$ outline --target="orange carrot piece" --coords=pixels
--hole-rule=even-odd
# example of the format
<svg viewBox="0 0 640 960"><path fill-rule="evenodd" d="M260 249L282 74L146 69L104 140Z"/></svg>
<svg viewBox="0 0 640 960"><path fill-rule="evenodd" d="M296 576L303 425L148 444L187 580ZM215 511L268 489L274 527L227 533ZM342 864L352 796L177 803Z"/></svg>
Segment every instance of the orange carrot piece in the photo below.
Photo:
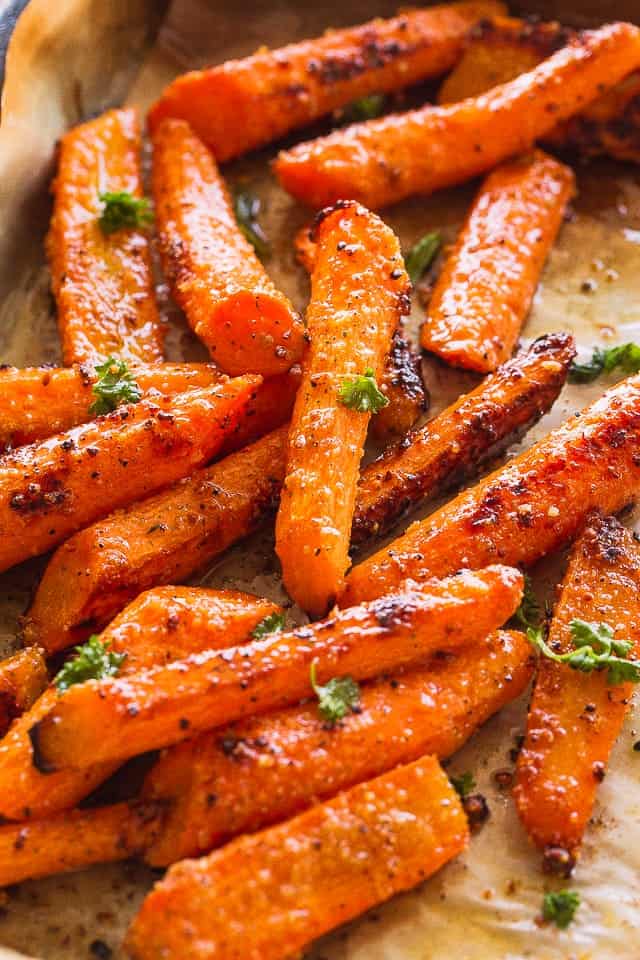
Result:
<svg viewBox="0 0 640 960"><path fill-rule="evenodd" d="M42 692L48 683L47 667L41 651L35 647L21 650L0 662L0 736L4 735L12 720L28 709Z"/></svg>
<svg viewBox="0 0 640 960"><path fill-rule="evenodd" d="M443 576L462 567L478 567L498 561L515 565L530 565L574 538L592 509L614 514L634 499L640 476L640 376L634 376L617 385L587 409L471 489L465 491L429 517L410 526L405 534L351 570L341 604L345 606L388 593L407 577Z"/></svg>
<svg viewBox="0 0 640 960"><path fill-rule="evenodd" d="M531 838L545 853L545 865L549 870L558 867L567 874L571 871L590 817L598 784L603 780L609 755L628 711L633 684L608 685L606 671L585 674L542 657L529 710L526 739L519 757L514 795L519 816ZM631 534L612 517L591 516L583 534L574 545L547 641L558 654L572 649L571 622L574 618L591 623L607 623L614 631L616 639L633 641L634 647L629 656L636 658L640 655L640 548Z"/></svg>
<svg viewBox="0 0 640 960"><path fill-rule="evenodd" d="M547 256L561 226L566 206L574 191L575 181L572 170L539 150L531 155L512 161L495 169L483 183L470 210L465 223L436 283L421 332L421 346L447 363L482 373L492 372L511 356L532 301Z"/></svg>
<svg viewBox="0 0 640 960"><path fill-rule="evenodd" d="M279 611L276 604L234 591L214 591L182 587L166 587L147 592L124 610L101 636L114 652L127 653L118 675L125 677L155 665L164 665L172 659L214 647L218 649L241 642L265 616ZM59 694L52 686L36 702L29 712L18 719L0 745L0 815L8 819L40 818L75 805L111 774L118 765L95 763L90 756L84 769L62 771L51 776L40 774L33 764L29 729L56 704Z"/></svg>
<svg viewBox="0 0 640 960"><path fill-rule="evenodd" d="M488 171L504 160L531 148L535 141L549 134L557 123L568 118L640 66L640 30L631 24L617 23L584 33L532 70L482 96L446 106L424 108L358 124L280 153L275 168L282 185L295 197L317 208L341 198L353 198L375 209L417 194L425 194L466 181Z"/></svg>
<svg viewBox="0 0 640 960"><path fill-rule="evenodd" d="M415 661L440 649L453 649L477 641L507 620L516 608L522 591L522 575L512 568L495 566L476 573L465 571L444 581L431 580L416 590L409 581L400 592L365 605L336 613L331 619L220 652L213 651L121 679L112 677L76 685L65 692L48 715L29 731L34 747L34 762L43 773L95 761L122 759L183 740L192 733L290 704L311 693L310 667L315 661L319 684L346 673L361 681Z"/></svg>
<svg viewBox="0 0 640 960"><path fill-rule="evenodd" d="M45 571L25 621L24 642L41 644L47 650L58 650L78 642L100 629L137 594L156 585L179 582L203 569L236 540L251 533L275 509L284 474L287 431L284 427L259 441L165 490L78 532L56 551Z"/></svg>
<svg viewBox="0 0 640 960"><path fill-rule="evenodd" d="M443 83L438 95L438 103L448 103L479 95L499 84L508 82L535 66L569 40L573 33L556 22L530 22L508 17L495 17L478 23L473 31L473 37L461 59ZM555 127L545 138L546 143L558 148L575 150L584 156L608 155L617 159L636 162L640 161L640 71L635 71L611 89L591 102L586 109Z"/></svg>
<svg viewBox="0 0 640 960"><path fill-rule="evenodd" d="M237 225L226 187L217 169L215 160L183 120L166 120L155 130L153 138L153 189L163 265L175 299L182 308L193 330L206 346L217 363L229 374L258 373L268 376L283 373L302 358L305 342L304 327L299 316L288 299L274 287L252 247Z"/></svg>
<svg viewBox="0 0 640 960"><path fill-rule="evenodd" d="M330 731L313 703L293 707L200 735L167 750L147 776L142 796L162 804L168 810L162 827L144 857L155 867L205 853L243 832L252 832L285 819L352 786L431 753L443 758L455 753L486 719L522 693L531 678L533 659L530 644L520 632L498 632L451 657L435 657L422 665L362 685L359 711L346 717Z"/></svg>
<svg viewBox="0 0 640 960"><path fill-rule="evenodd" d="M359 544L388 530L401 515L430 496L443 493L446 488L477 472L479 465L528 428L550 409L564 385L575 351L573 339L568 333L544 335L484 380L471 392L461 397L429 422L365 467L360 476L351 542Z"/></svg>
<svg viewBox="0 0 640 960"><path fill-rule="evenodd" d="M428 757L359 786L279 826L235 841L202 860L186 861L172 868L146 899L129 930L126 945L134 960L189 957L193 960L277 960L295 955L315 938L402 891L417 885L464 849L468 841L468 826L459 800L435 758Z"/></svg>
<svg viewBox="0 0 640 960"><path fill-rule="evenodd" d="M469 30L478 20L504 12L503 3L481 0L407 11L389 20L376 19L360 26L328 32L323 36L274 50L262 50L246 59L229 61L206 70L187 73L170 83L148 115L152 131L168 116L187 121L221 163L277 139L289 132L368 94L394 91L449 70L460 56Z"/></svg>
<svg viewBox="0 0 640 960"><path fill-rule="evenodd" d="M89 409L95 398L91 389L97 378L95 368L89 363L67 368L35 367L23 369L12 367L0 368L0 450L21 446L47 438L94 419ZM180 363L165 363L130 369L143 395L155 390L162 395L173 396L191 389L214 385L227 378L212 364Z"/></svg>
<svg viewBox="0 0 640 960"><path fill-rule="evenodd" d="M345 384L369 370L379 381L394 330L409 307L409 281L396 235L377 217L356 204L346 203L322 212L316 222L313 237L317 250L311 279L312 295L306 318L311 341L290 425L286 475L276 525L276 550L282 565L283 581L291 597L313 617L322 616L330 608L342 586L349 563L349 544L358 475L371 412L343 404L339 393Z"/></svg>
<svg viewBox="0 0 640 960"><path fill-rule="evenodd" d="M156 308L148 239L144 230L127 228L105 235L97 224L102 211L101 193L129 192L136 197L143 195L140 162L141 140L137 115L131 108L111 111L69 131L61 140L57 175L53 185L54 208L47 246L65 363L101 363L113 354L128 361L149 363L163 359L164 328Z"/></svg>
<svg viewBox="0 0 640 960"><path fill-rule="evenodd" d="M265 379L249 402L235 429L226 437L218 454L218 458L228 455L256 442L283 425L289 422L301 379L301 369L297 364L285 373Z"/></svg>
<svg viewBox="0 0 640 960"><path fill-rule="evenodd" d="M141 853L157 835L162 821L163 809L151 804L136 804L120 803L108 807L70 810L47 819L0 826L0 887L39 877L84 868L92 864L118 861Z"/></svg>
<svg viewBox="0 0 640 960"><path fill-rule="evenodd" d="M261 381L255 377L242 377L211 387L190 391L173 398L160 396L122 407L107 416L11 453L0 460L0 570L5 570L15 564L53 548L79 529L116 509L167 486L210 459L217 451Z"/></svg>

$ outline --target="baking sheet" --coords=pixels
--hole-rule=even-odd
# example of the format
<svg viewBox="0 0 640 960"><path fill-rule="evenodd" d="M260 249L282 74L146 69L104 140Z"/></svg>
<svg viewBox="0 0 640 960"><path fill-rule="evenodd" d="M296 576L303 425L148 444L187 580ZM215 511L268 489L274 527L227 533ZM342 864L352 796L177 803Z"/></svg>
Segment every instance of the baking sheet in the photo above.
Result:
<svg viewBox="0 0 640 960"><path fill-rule="evenodd" d="M133 68L154 25L147 17L161 13L161 3L33 0L19 25L8 61L0 135L0 361L23 365L59 358L41 242L49 210L44 186L50 174L54 141L63 128L121 98L145 107L172 76L186 68L247 53L264 43L275 46L326 28L393 12L395 4L357 0L302 5L291 0L239 4L175 0L157 42L135 77ZM640 955L640 756L631 746L640 736L640 711L636 703L614 752L572 884L584 899L575 923L565 933L538 923L545 881L516 817L508 794L495 788L492 772L512 766L508 753L523 728L526 703L520 701L492 720L452 761L452 771L472 770L491 807L491 820L473 840L469 852L415 892L399 898L320 943L311 955L316 960L504 960L636 960ZM637 170L603 162L578 169L579 195L549 260L525 333L527 339L555 329L572 329L586 355L593 345L640 338L640 186ZM154 875L141 865L124 863L23 884L0 895L0 945L43 960L78 960L98 955L90 947L97 939L112 949L116 960L123 932ZM275 280L303 309L308 291L306 277L294 261L290 237L309 215L277 187L268 171L269 151L229 166L229 178L250 184L264 202L264 225L275 251L267 267ZM234 586L283 600L269 530L236 548L201 581L212 586ZM402 205L384 213L406 247L429 229L440 229L452 240L474 190L464 188ZM0 577L0 647L9 648L42 559ZM567 387L550 415L526 438L527 445L599 394L604 385ZM434 365L425 367L435 413L476 380ZM597 0L527 3L527 8L575 22L610 8ZM198 349L180 317L167 305L171 327L170 356L198 356ZM562 558L553 558L538 573L548 588L561 576ZM411 319L416 326L423 311L416 303ZM614 15L625 16L624 4L618 3ZM0 946L0 958L16 956ZM638 5L630 0L628 17Z"/></svg>

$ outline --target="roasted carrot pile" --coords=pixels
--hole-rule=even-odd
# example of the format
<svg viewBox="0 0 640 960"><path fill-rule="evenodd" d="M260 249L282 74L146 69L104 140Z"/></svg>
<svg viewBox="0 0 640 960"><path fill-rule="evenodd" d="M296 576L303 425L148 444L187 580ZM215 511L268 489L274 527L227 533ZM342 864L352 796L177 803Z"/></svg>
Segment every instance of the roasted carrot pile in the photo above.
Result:
<svg viewBox="0 0 640 960"><path fill-rule="evenodd" d="M0 886L132 857L168 871L145 898L124 945L134 960L288 960L331 929L425 880L464 849L489 812L469 773L448 779L441 768L486 721L533 687L512 795L503 794L543 857L543 870L568 876L578 861L596 796L640 674L640 549L620 512L636 498L640 479L640 346L615 344L580 363L573 335L555 330L531 339L526 317L577 188L571 152L637 161L640 156L640 28L621 22L586 31L511 18L499 0L468 0L405 12L176 77L147 114L151 200L144 195L141 159L147 145L133 109L113 109L66 132L59 147L47 248L64 365L0 368L0 573L46 553L11 655L0 661ZM286 213L291 259L273 269L259 202L225 163L321 120L337 129L280 151L274 171L287 192L315 210ZM456 237L430 223L409 249L374 209L484 176ZM585 383L616 371L628 375L560 423L505 461L499 458L553 407L567 381ZM525 569L568 546L568 567L545 619ZM201 585L231 546L243 583L258 591L280 571L279 600ZM163 348L166 301L155 296L164 282L203 353ZM575 892L553 890L541 918L566 928L577 907ZM308 304L294 304L271 278L287 279L296 258L311 280ZM439 102L402 112L403 97L425 98L417 83L436 78ZM404 529L404 515L435 500L438 507ZM437 391L444 378L461 385L447 406ZM419 329L426 365L411 344ZM427 382L438 412L429 420Z"/></svg>

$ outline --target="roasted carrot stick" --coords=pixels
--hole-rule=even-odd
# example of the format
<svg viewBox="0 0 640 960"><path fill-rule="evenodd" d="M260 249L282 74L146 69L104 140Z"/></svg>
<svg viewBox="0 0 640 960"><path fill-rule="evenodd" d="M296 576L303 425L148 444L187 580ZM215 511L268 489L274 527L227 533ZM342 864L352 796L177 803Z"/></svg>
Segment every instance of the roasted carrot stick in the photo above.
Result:
<svg viewBox="0 0 640 960"><path fill-rule="evenodd" d="M473 37L459 62L443 83L438 96L438 103L448 103L479 95L497 85L511 81L524 72L533 68L543 59L565 44L573 33L556 22L532 22L506 17L496 17L479 22L473 30ZM571 149L588 156L603 154L622 160L638 161L640 157L640 71L636 71L594 100L582 111L554 128L545 138L546 143L560 148Z"/></svg>
<svg viewBox="0 0 640 960"><path fill-rule="evenodd" d="M407 577L443 576L462 566L477 567L496 561L527 566L574 538L592 509L614 514L634 499L640 477L640 376L634 376L614 387L585 411L569 421L476 486L464 492L424 520L413 524L404 535L351 570L341 604L345 606L385 594Z"/></svg>
<svg viewBox="0 0 640 960"><path fill-rule="evenodd" d="M162 359L164 331L155 303L148 240L141 228L124 228L105 235L98 223L103 207L100 195L125 192L139 198L142 192L140 161L141 141L138 120L134 109L111 111L68 132L61 141L57 175L53 185L54 209L47 246L65 363L101 363L113 354L127 360L148 363Z"/></svg>
<svg viewBox="0 0 640 960"><path fill-rule="evenodd" d="M185 119L221 162L263 145L338 108L371 93L391 92L451 69L462 52L469 28L482 18L502 13L504 4L488 0L441 5L425 10L410 10L390 20L377 19L357 27L327 32L324 36L271 51L262 49L252 56L181 76L170 84L148 115L152 131L168 116Z"/></svg>
<svg viewBox="0 0 640 960"><path fill-rule="evenodd" d="M435 759L428 757L350 790L331 801L315 807L283 825L237 840L203 860L185 861L173 868L148 896L128 932L127 947L134 960L188 957L195 960L281 960L298 954L310 941L401 891L417 885L466 847L469 829L458 797Z"/></svg>
<svg viewBox="0 0 640 960"><path fill-rule="evenodd" d="M409 281L396 235L377 217L355 203L341 203L321 213L315 222L313 238L317 248L311 280L312 288L307 320L311 341L289 431L286 473L276 525L276 550L282 565L283 581L291 597L313 617L324 615L341 589L349 561L349 545L358 476L372 405L354 402L343 394L358 379L367 381L367 374L379 380L394 330L409 307Z"/></svg>
<svg viewBox="0 0 640 960"><path fill-rule="evenodd" d="M415 661L440 649L453 649L477 641L504 622L516 607L522 591L522 575L514 569L496 566L475 573L465 571L444 581L431 580L416 590L410 581L401 591L369 604L339 612L334 617L293 631L220 652L213 651L127 677L85 682L65 691L47 717L31 728L35 764L44 772L86 764L90 761L122 759L182 740L192 733L290 704L311 693L310 665L316 664L319 684L345 673L360 681Z"/></svg>
<svg viewBox="0 0 640 960"><path fill-rule="evenodd" d="M123 611L100 637L115 652L127 655L118 673L123 677L156 664L166 664L172 657L205 650L210 647L219 648L242 641L261 620L279 609L275 604L233 591L211 591L192 588L166 587L145 593ZM57 702L58 692L52 687L45 692L28 712L18 719L0 745L0 816L18 820L44 816L73 806L114 771L114 764L95 763L89 756L85 769L65 771L46 777L33 767L31 743L28 734L29 728Z"/></svg>
<svg viewBox="0 0 640 960"><path fill-rule="evenodd" d="M4 735L12 720L28 709L42 692L48 682L47 668L41 651L35 647L18 651L18 652L0 662L0 736Z"/></svg>
<svg viewBox="0 0 640 960"><path fill-rule="evenodd" d="M518 759L518 774L514 794L519 816L532 839L545 853L546 867L562 866L567 873L571 870L592 811L597 787L605 775L607 761L629 707L632 684L609 685L606 672L582 673L542 657L530 708L524 745ZM634 644L630 657L637 658L640 653L640 548L631 534L612 517L593 516L573 548L547 641L556 654L573 649L571 623L576 619L590 623L605 623L613 629L616 640L628 640Z"/></svg>
<svg viewBox="0 0 640 960"><path fill-rule="evenodd" d="M118 861L141 853L157 834L160 826L163 810L158 805L121 803L108 807L70 810L47 819L0 826L0 887L25 880L87 867L92 864Z"/></svg>
<svg viewBox="0 0 640 960"><path fill-rule="evenodd" d="M409 434L406 439L369 464L361 473L352 532L352 543L361 543L387 530L407 510L477 471L481 463L527 429L552 407L564 384L575 352L573 337L564 333L544 335L480 383L473 391L463 396L422 427Z"/></svg>
<svg viewBox="0 0 640 960"><path fill-rule="evenodd" d="M283 425L289 422L301 378L301 369L297 364L285 373L265 379L247 405L235 428L227 435L217 457L226 456L256 442Z"/></svg>
<svg viewBox="0 0 640 960"><path fill-rule="evenodd" d="M173 398L160 396L122 407L107 416L16 451L0 459L0 571L55 547L74 532L117 508L144 497L186 475L215 454L261 381L255 377L242 377L211 387L190 391Z"/></svg>
<svg viewBox="0 0 640 960"><path fill-rule="evenodd" d="M426 194L470 179L489 170L506 159L531 148L535 141L546 136L559 122L568 118L640 66L640 30L631 24L620 23L585 32L534 69L480 97L441 107L427 106L418 110L357 124L279 154L275 169L284 187L297 198L317 208L343 197L354 198L374 209L416 194Z"/></svg>
<svg viewBox="0 0 640 960"><path fill-rule="evenodd" d="M95 400L92 388L98 377L94 366L88 363L68 368L37 367L22 369L12 367L0 368L0 451L39 441L93 419L89 409ZM180 363L168 363L132 368L131 372L143 395L152 391L171 396L196 388L218 384L225 378L213 364Z"/></svg>
<svg viewBox="0 0 640 960"><path fill-rule="evenodd" d="M193 330L208 348L214 360L229 374L255 372L269 376L285 372L302 357L305 341L302 321L287 298L277 290L267 275L253 248L241 231L235 219L227 191L213 158L183 120L167 120L158 127L153 136L153 189L163 265L177 303L182 307Z"/></svg>
<svg viewBox="0 0 640 960"><path fill-rule="evenodd" d="M567 204L574 191L575 181L572 170L539 150L530 155L497 167L482 184L455 245L448 257L436 283L421 332L421 346L449 364L483 373L492 372L511 356L532 301L546 258L560 228Z"/></svg>
<svg viewBox="0 0 640 960"><path fill-rule="evenodd" d="M436 657L420 666L362 685L359 710L328 730L315 704L296 706L207 733L167 749L146 779L143 796L161 803L168 810L162 827L144 858L155 867L205 853L243 832L252 832L292 816L322 799L429 753L445 758L455 752L489 716L522 693L531 678L533 658L530 644L521 633L499 632L450 657Z"/></svg>
<svg viewBox="0 0 640 960"><path fill-rule="evenodd" d="M181 581L208 565L227 547L256 528L262 520L274 512L285 470L286 428L281 428L252 445L193 475L168 490L133 505L76 534L58 549L47 567L25 621L24 642L41 644L48 650L62 649L101 629L120 610L140 592L156 585Z"/></svg>

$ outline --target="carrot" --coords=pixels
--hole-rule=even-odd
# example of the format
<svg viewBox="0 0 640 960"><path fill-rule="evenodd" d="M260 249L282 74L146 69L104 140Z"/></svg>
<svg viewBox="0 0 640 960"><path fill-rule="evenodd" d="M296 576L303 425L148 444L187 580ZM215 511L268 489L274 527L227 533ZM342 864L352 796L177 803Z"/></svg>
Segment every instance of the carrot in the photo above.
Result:
<svg viewBox="0 0 640 960"><path fill-rule="evenodd" d="M421 346L449 364L483 373L492 372L511 355L528 312L548 253L559 231L567 204L574 191L576 179L570 169L539 150L528 156L512 161L495 169L482 184L452 251L449 255L436 283L421 332Z"/></svg>
<svg viewBox="0 0 640 960"><path fill-rule="evenodd" d="M549 410L563 388L575 351L573 337L564 333L543 336L482 381L474 390L460 398L425 425L409 434L404 440L368 465L361 473L351 542L358 544L389 529L408 509L476 472L480 464L495 453Z"/></svg>
<svg viewBox="0 0 640 960"><path fill-rule="evenodd" d="M47 667L41 651L34 647L29 649L21 650L0 662L0 736L4 735L12 720L30 707L48 683Z"/></svg>
<svg viewBox="0 0 640 960"><path fill-rule="evenodd" d="M297 364L285 373L265 379L249 402L235 428L226 437L219 452L219 457L226 456L256 442L289 421L301 379L301 369Z"/></svg>
<svg viewBox="0 0 640 960"><path fill-rule="evenodd" d="M279 154L275 169L282 184L292 195L316 208L348 196L376 209L416 194L425 194L457 184L484 173L506 159L527 150L555 127L640 66L640 30L631 24L617 23L584 33L529 72L481 96L446 106L427 106L414 111L357 124Z"/></svg>
<svg viewBox="0 0 640 960"><path fill-rule="evenodd" d="M277 605L234 591L211 591L192 588L168 587L146 592L123 611L100 637L114 652L127 654L119 673L125 677L156 664L165 664L172 659L212 647L219 648L239 642L265 617L278 611ZM52 686L36 702L29 712L18 719L0 745L0 815L9 819L40 818L73 806L87 795L114 771L114 764L94 763L90 756L84 769L62 771L51 776L43 776L33 765L29 729L55 705L59 695Z"/></svg>
<svg viewBox="0 0 640 960"><path fill-rule="evenodd" d="M514 795L519 816L532 839L545 853L545 865L550 869L558 865L570 873L592 812L597 787L604 777L608 758L626 715L632 691L632 684L608 685L606 672L582 673L542 657L530 706L525 741L518 760L518 772ZM585 530L574 546L550 629L548 643L558 654L573 649L571 623L575 618L590 623L608 623L618 640L630 640L635 645L631 657L640 655L640 607L637 600L640 586L640 549L632 535L612 517L590 516Z"/></svg>
<svg viewBox="0 0 640 960"><path fill-rule="evenodd" d="M92 388L97 378L95 367L87 363L69 368L36 367L23 369L12 367L0 368L0 451L39 441L94 419L89 409L95 399ZM225 378L213 364L180 363L165 363L132 369L132 374L143 395L152 391L171 396L196 388L218 384Z"/></svg>
<svg viewBox="0 0 640 960"><path fill-rule="evenodd" d="M78 642L100 629L136 595L155 585L180 582L206 567L233 542L249 534L268 516L274 512L285 469L286 427L281 429L206 469L195 471L192 476L77 533L56 551L45 571L24 624L24 642L40 644L49 650L57 650Z"/></svg>
<svg viewBox="0 0 640 960"><path fill-rule="evenodd" d="M438 94L438 103L452 102L481 94L500 83L507 83L533 67L571 39L573 33L557 23L529 22L509 17L495 17L478 23L473 31L473 38L459 62L445 80ZM605 154L618 159L638 162L640 158L640 71L635 71L591 103L584 110L555 127L545 138L547 143L558 148L573 150L588 156Z"/></svg>
<svg viewBox="0 0 640 960"><path fill-rule="evenodd" d="M411 582L398 592L367 605L339 612L331 619L222 652L212 651L122 679L110 678L79 684L67 690L47 716L30 729L36 765L43 773L95 761L122 759L185 739L188 734L287 705L311 693L310 665L316 664L319 684L337 675L349 674L360 681L415 661L439 649L452 649L477 641L504 622L516 607L523 587L519 571L497 566L475 573L465 571L445 581L430 581L416 590Z"/></svg>
<svg viewBox="0 0 640 960"><path fill-rule="evenodd" d="M640 475L640 375L619 383L588 408L471 489L465 491L424 520L411 525L405 534L351 570L341 604L345 606L388 593L407 577L443 576L460 567L479 567L495 561L527 566L574 538L592 509L613 514L634 499Z"/></svg>
<svg viewBox="0 0 640 960"><path fill-rule="evenodd" d="M193 330L204 343L217 363L230 374L259 373L269 376L285 372L302 357L305 341L304 328L300 318L287 298L277 290L267 275L253 248L241 231L235 219L227 190L213 158L183 120L166 120L155 130L153 138L153 189L163 266L176 301L182 307Z"/></svg>
<svg viewBox="0 0 640 960"><path fill-rule="evenodd" d="M167 811L163 826L144 858L155 867L205 853L243 832L253 832L275 822L279 822L340 791L430 753L443 758L455 753L487 718L522 693L530 680L533 660L530 645L521 633L498 632L451 657L436 657L416 667L362 685L358 712L350 715L330 731L313 703L296 706L204 734L168 749L147 776L142 796L163 804Z"/></svg>
<svg viewBox="0 0 640 960"><path fill-rule="evenodd" d="M173 398L159 396L120 408L109 415L14 452L0 459L0 571L55 547L77 530L116 509L166 486L213 457L260 382L257 377L244 377L211 387L190 391Z"/></svg>
<svg viewBox="0 0 640 960"><path fill-rule="evenodd" d="M401 325L394 331L390 349L386 356L379 387L389 403L372 416L370 428L377 442L384 445L405 435L427 409L429 404L429 397L422 378L420 356L406 336ZM305 226L296 234L295 245L297 258L309 273L313 271L316 253L316 244L311 238L312 227Z"/></svg>
<svg viewBox="0 0 640 960"><path fill-rule="evenodd" d="M92 864L118 861L138 854L157 836L163 812L161 807L148 804L120 803L109 807L70 810L45 820L0 826L0 886L7 886L28 879L84 868Z"/></svg>
<svg viewBox="0 0 640 960"><path fill-rule="evenodd" d="M408 311L410 285L396 236L380 219L355 203L338 204L318 215L312 238L317 245L307 323L311 339L289 431L286 473L276 525L276 550L282 565L283 581L291 597L314 618L326 613L341 588L349 562L349 543L358 473L372 407L347 402L340 392L368 371L379 380L394 331L402 315Z"/></svg>
<svg viewBox="0 0 640 960"><path fill-rule="evenodd" d="M277 960L295 955L315 938L403 890L416 886L466 847L469 829L459 799L435 759L428 757L359 786L279 826L240 839L202 860L186 861L172 868L146 899L129 930L125 946L135 960L190 957L194 960Z"/></svg>
<svg viewBox="0 0 640 960"><path fill-rule="evenodd" d="M137 114L131 109L110 111L68 132L61 140L57 175L53 185L54 210L47 242L53 289L58 309L58 320L65 364L87 362L96 365L114 354L127 360L148 363L162 359L164 328L156 309L148 240L145 232L138 228L127 228L105 235L97 223L103 210L100 194L126 192L140 198L142 191L140 161L141 141Z"/></svg>
<svg viewBox="0 0 640 960"><path fill-rule="evenodd" d="M368 94L395 91L424 79L444 73L453 66L460 55L469 29L476 21L505 11L502 2L483 1L447 4L423 10L411 10L389 20L376 19L360 26L328 32L322 37L300 42L274 51L263 49L246 59L229 61L206 70L191 72L172 81L148 115L152 131L168 116L185 119L221 163L279 138L289 132Z"/></svg>

